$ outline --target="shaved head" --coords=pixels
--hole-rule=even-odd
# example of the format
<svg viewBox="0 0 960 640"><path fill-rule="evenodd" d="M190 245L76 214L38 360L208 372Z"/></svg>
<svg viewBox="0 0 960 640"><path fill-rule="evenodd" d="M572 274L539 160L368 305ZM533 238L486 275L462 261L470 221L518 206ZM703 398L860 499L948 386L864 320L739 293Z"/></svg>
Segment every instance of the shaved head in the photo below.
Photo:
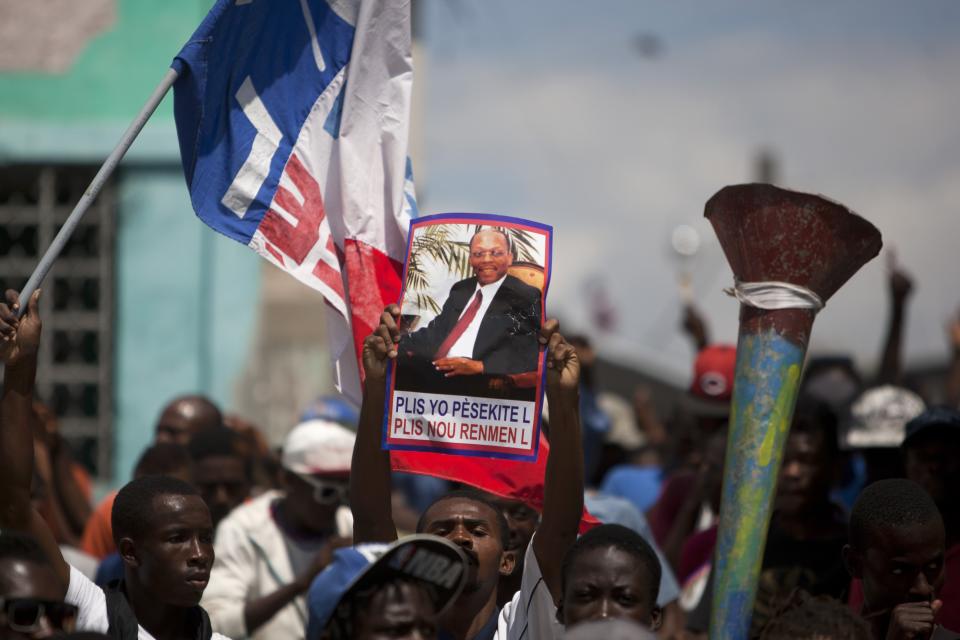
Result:
<svg viewBox="0 0 960 640"><path fill-rule="evenodd" d="M194 395L186 395L175 398L164 407L158 419L156 426L156 443L169 442L186 446L192 436L196 433L204 429L222 426L223 418L221 411L214 403L204 396Z"/></svg>

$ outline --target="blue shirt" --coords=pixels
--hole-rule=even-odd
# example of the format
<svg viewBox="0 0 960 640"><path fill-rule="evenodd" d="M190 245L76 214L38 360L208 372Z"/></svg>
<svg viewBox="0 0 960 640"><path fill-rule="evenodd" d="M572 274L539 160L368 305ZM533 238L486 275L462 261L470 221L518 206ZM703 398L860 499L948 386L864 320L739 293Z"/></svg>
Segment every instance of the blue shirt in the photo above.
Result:
<svg viewBox="0 0 960 640"><path fill-rule="evenodd" d="M645 512L652 507L659 495L662 482L662 470L658 467L647 467L632 465L618 465L609 470L604 478L601 490L607 494L621 497L630 501L640 512Z"/></svg>

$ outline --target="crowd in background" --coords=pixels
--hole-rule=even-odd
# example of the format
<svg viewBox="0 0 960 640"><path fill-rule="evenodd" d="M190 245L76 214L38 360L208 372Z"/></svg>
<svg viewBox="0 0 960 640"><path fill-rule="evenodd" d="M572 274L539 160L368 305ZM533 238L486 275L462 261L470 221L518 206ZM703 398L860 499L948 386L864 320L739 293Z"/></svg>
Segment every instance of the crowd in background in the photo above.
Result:
<svg viewBox="0 0 960 640"><path fill-rule="evenodd" d="M604 390L588 336L561 333L549 322L540 339L548 354L546 434L551 446L542 514L521 500L490 494L428 476L393 473L380 443L384 388L382 371L396 337L389 310L365 346L366 396L359 412L341 398L325 397L306 408L279 451L273 451L255 426L199 395L173 398L156 418L154 442L142 453L126 485L94 505L90 475L73 458L59 431L57 417L32 394L41 325L34 299L23 318L16 320L15 293L0 310L0 354L6 366L0 424L0 637L42 637L58 631L87 630L118 638L435 638L706 638L715 583L714 564L736 346L711 342L707 322L693 307L686 308L681 327L693 342L692 385L671 413L657 412L650 390L640 387L629 401ZM878 372L862 372L846 356L812 357L807 363L782 463L758 586L750 636L760 638L960 638L960 346L960 316L947 326L949 367L937 405L908 388L901 363L902 339L912 282L896 270L889 276L889 311ZM583 507L604 525L580 531Z"/></svg>

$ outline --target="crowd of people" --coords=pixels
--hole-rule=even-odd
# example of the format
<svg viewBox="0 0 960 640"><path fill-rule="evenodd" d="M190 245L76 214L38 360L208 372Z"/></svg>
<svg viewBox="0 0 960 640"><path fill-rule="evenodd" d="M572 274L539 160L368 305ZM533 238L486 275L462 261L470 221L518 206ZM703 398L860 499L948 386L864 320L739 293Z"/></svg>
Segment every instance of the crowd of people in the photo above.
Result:
<svg viewBox="0 0 960 640"><path fill-rule="evenodd" d="M449 638L459 640L562 638L706 638L716 580L713 570L726 451L736 347L710 342L707 321L690 306L681 325L694 344L693 382L672 414L656 411L650 392L640 388L630 404L603 389L588 337L561 334L556 320L544 321L539 340L546 354L544 430L550 446L539 511L520 496L497 495L428 476L395 473L381 441L388 361L398 356L400 308L389 306L363 348L364 394L359 414L341 399L327 398L307 408L278 451L271 450L255 426L196 395L174 398L158 415L153 443L142 453L127 484L93 505L90 479L59 434L56 417L33 395L42 325L35 294L20 318L16 292L8 291L0 308L0 359L4 366L0 419L0 638L75 637L182 639ZM752 638L960 639L960 317L949 326L950 365L939 405L905 386L900 354L911 280L895 270L890 277L891 314L878 375L864 377L847 357L813 358L807 365L781 465L751 625Z"/></svg>

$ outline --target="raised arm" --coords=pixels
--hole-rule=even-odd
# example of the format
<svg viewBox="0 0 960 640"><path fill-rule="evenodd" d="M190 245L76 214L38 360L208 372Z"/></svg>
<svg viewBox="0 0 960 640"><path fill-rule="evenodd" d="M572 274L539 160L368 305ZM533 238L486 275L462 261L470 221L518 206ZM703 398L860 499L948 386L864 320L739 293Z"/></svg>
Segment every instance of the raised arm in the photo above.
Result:
<svg viewBox="0 0 960 640"><path fill-rule="evenodd" d="M684 306L682 325L681 325L684 332L690 339L697 353L706 347L709 342L709 331L705 320L695 306L691 303Z"/></svg>
<svg viewBox="0 0 960 640"><path fill-rule="evenodd" d="M32 507L31 500L34 447L31 425L34 385L37 366L37 352L40 344L41 324L38 310L39 290L31 298L24 316L18 320L18 293L8 289L0 306L0 357L5 367L2 398L0 402L0 527L20 530L32 534L42 546L62 583L64 595L69 581L69 567L65 562L48 526Z"/></svg>
<svg viewBox="0 0 960 640"><path fill-rule="evenodd" d="M563 558L576 539L583 510L584 474L579 412L579 361L575 351L557 331L557 320L548 320L544 327L541 343L547 340L547 394L550 410L550 452L545 473L544 506L541 521L533 541L533 548L544 579L555 602L561 597L561 567Z"/></svg>
<svg viewBox="0 0 960 640"><path fill-rule="evenodd" d="M899 384L902 373L901 355L902 351L902 338L904 329L907 300L913 289L913 284L910 278L901 270L894 268L890 272L889 278L890 298L890 313L886 339L884 345L880 369L878 373L878 382L884 384Z"/></svg>
<svg viewBox="0 0 960 640"><path fill-rule="evenodd" d="M359 426L353 454L350 479L351 507L354 519L353 531L355 544L367 542L391 542L397 539L396 529L392 520L390 460L389 453L381 449L381 438L386 388L386 368L388 359L396 359L400 332L398 326L400 311L398 305L390 305L382 312L380 326L364 341L363 358L365 381Z"/></svg>

